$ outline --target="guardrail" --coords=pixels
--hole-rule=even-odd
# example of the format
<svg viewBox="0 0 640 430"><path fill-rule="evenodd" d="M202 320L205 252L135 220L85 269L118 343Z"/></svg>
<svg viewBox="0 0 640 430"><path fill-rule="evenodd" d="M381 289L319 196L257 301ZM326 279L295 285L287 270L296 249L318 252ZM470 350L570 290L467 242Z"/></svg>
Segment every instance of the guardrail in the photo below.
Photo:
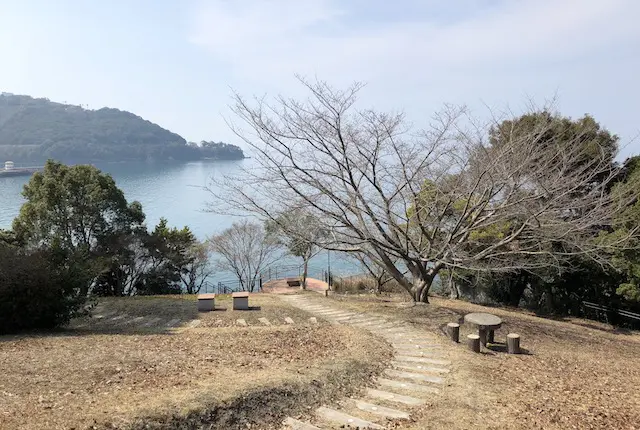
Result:
<svg viewBox="0 0 640 430"><path fill-rule="evenodd" d="M597 304L597 303L588 302L582 301L583 308L592 310L596 312L597 319L603 315L606 322L610 322L610 316L613 315L629 319L630 320L637 324L640 324L640 314L621 309L618 309ZM587 313L585 311L585 316Z"/></svg>
<svg viewBox="0 0 640 430"><path fill-rule="evenodd" d="M247 288L246 281L244 286L240 280L241 279L235 278L236 279L217 280L210 282L205 282L202 286L200 293L229 294L233 292L247 290ZM254 286L253 291L259 291L259 281L257 280Z"/></svg>

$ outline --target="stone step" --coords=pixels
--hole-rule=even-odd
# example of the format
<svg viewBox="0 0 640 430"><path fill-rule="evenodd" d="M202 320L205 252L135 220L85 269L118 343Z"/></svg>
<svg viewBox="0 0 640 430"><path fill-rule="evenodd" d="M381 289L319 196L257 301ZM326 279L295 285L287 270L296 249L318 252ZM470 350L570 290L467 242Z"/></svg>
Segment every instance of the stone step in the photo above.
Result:
<svg viewBox="0 0 640 430"><path fill-rule="evenodd" d="M369 388L367 388L366 393L367 396L373 399L376 399L400 403L411 406L418 406L426 403L425 400L414 397L403 395L398 394L391 392L385 391Z"/></svg>
<svg viewBox="0 0 640 430"><path fill-rule="evenodd" d="M436 394L441 391L436 387L428 385L417 384L404 381L382 378L377 378L377 383L382 387L389 389L405 390L413 392Z"/></svg>
<svg viewBox="0 0 640 430"><path fill-rule="evenodd" d="M429 351L429 350L404 349L403 349L396 349L396 355L412 357L432 358L435 359L442 358L442 351L436 350Z"/></svg>
<svg viewBox="0 0 640 430"><path fill-rule="evenodd" d="M181 321L179 318L176 318L169 320L166 325L168 327L174 327L178 325Z"/></svg>
<svg viewBox="0 0 640 430"><path fill-rule="evenodd" d="M384 321L378 320L368 320L370 321L358 322L353 323L354 326L360 326L364 327L371 326L378 324L384 323Z"/></svg>
<svg viewBox="0 0 640 430"><path fill-rule="evenodd" d="M349 325L361 324L365 323L374 324L376 321L370 318L371 317L361 316L362 317L357 317L346 319L337 319L335 320L343 324L351 324Z"/></svg>
<svg viewBox="0 0 640 430"><path fill-rule="evenodd" d="M443 348L439 346L428 345L404 344L393 343L391 340L391 345L394 349L398 350L402 350L415 351L429 353L439 353L443 352Z"/></svg>
<svg viewBox="0 0 640 430"><path fill-rule="evenodd" d="M266 326L270 326L271 325L270 321L266 318L264 317L260 317L262 318L258 318L258 321L262 323L262 324Z"/></svg>
<svg viewBox="0 0 640 430"><path fill-rule="evenodd" d="M159 317L155 317L148 320L143 324L141 325L144 327L150 327L161 321L161 318Z"/></svg>
<svg viewBox="0 0 640 430"><path fill-rule="evenodd" d="M348 320L354 321L369 318L368 316L360 314L353 314L348 316L340 317L336 318L336 320L341 321L350 321Z"/></svg>
<svg viewBox="0 0 640 430"><path fill-rule="evenodd" d="M378 429L382 430L385 428L380 425L371 422L345 413L340 411L325 407L319 407L316 411L316 415L322 420L350 428L358 428L362 430L367 429L378 430Z"/></svg>
<svg viewBox="0 0 640 430"><path fill-rule="evenodd" d="M447 366L452 364L449 360L438 359L434 358L420 357L400 355L396 355L395 360L402 362L422 363L429 364Z"/></svg>
<svg viewBox="0 0 640 430"><path fill-rule="evenodd" d="M426 382L438 384L443 384L445 380L441 377L437 376L405 371L401 370L391 369L386 369L385 372L386 375L392 378L408 379L415 382Z"/></svg>
<svg viewBox="0 0 640 430"><path fill-rule="evenodd" d="M405 362L391 361L393 366L399 369L413 371L432 373L440 374L444 374L449 373L449 369L439 367L435 367L419 363L411 363Z"/></svg>
<svg viewBox="0 0 640 430"><path fill-rule="evenodd" d="M393 419L410 419L410 414L404 411L390 408L386 407L360 400L356 400L355 403L357 408L372 414L381 416L386 418Z"/></svg>
<svg viewBox="0 0 640 430"><path fill-rule="evenodd" d="M340 314L318 314L321 316L328 319L332 319L336 320L340 318L350 317L354 315L352 314L338 313Z"/></svg>
<svg viewBox="0 0 640 430"><path fill-rule="evenodd" d="M433 337L425 335L417 335L414 333L408 333L409 328L402 326L398 326L389 330L396 330L391 332L387 330L386 336L390 338L395 340L399 343L432 343L437 344L437 340Z"/></svg>
<svg viewBox="0 0 640 430"><path fill-rule="evenodd" d="M388 322L383 323L385 324L381 324L373 329L372 331L374 331L377 333L381 333L386 329L398 327L401 323L390 321Z"/></svg>
<svg viewBox="0 0 640 430"><path fill-rule="evenodd" d="M321 430L320 428L308 423L303 422L290 417L287 417L283 424L287 430Z"/></svg>
<svg viewBox="0 0 640 430"><path fill-rule="evenodd" d="M109 318L117 314L117 311L113 310L109 311L103 312L97 312L96 314L92 314L90 318L99 319Z"/></svg>
<svg viewBox="0 0 640 430"><path fill-rule="evenodd" d="M317 311L317 313L319 313L327 315L333 315L337 316L340 315L349 316L356 315L356 313L351 311L345 310L332 310L330 311Z"/></svg>
<svg viewBox="0 0 640 430"><path fill-rule="evenodd" d="M406 349L427 350L442 349L442 345L430 343L423 342L425 343L419 342L421 343L392 343L392 346L397 349Z"/></svg>
<svg viewBox="0 0 640 430"><path fill-rule="evenodd" d="M130 320L126 321L125 324L129 325L133 324L137 324L142 322L145 318L146 317L140 316L136 317L135 317Z"/></svg>
<svg viewBox="0 0 640 430"><path fill-rule="evenodd" d="M199 319L194 319L189 322L188 327L193 328L194 328L200 325L202 321Z"/></svg>

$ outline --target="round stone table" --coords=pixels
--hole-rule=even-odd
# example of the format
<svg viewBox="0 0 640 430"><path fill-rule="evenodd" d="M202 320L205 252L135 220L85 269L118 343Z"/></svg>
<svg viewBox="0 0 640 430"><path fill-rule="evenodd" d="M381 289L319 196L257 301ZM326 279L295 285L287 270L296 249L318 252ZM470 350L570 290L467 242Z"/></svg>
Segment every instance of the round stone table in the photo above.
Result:
<svg viewBox="0 0 640 430"><path fill-rule="evenodd" d="M481 344L485 347L487 342L493 343L494 339L494 330L500 328L502 323L501 319L495 315L487 313L471 313L464 316L464 322L477 326Z"/></svg>

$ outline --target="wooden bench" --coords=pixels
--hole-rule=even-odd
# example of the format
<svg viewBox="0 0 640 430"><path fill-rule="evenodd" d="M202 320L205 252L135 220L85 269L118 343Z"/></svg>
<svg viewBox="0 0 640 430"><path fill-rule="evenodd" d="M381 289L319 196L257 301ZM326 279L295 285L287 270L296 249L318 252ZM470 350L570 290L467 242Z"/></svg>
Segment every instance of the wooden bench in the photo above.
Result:
<svg viewBox="0 0 640 430"><path fill-rule="evenodd" d="M249 292L232 292L233 310L249 310Z"/></svg>
<svg viewBox="0 0 640 430"><path fill-rule="evenodd" d="M204 294L200 294L197 298L198 302L197 307L198 311L203 312L215 311L215 294L206 293Z"/></svg>
<svg viewBox="0 0 640 430"><path fill-rule="evenodd" d="M301 284L301 282L299 278L286 278L286 280L288 287L299 287Z"/></svg>

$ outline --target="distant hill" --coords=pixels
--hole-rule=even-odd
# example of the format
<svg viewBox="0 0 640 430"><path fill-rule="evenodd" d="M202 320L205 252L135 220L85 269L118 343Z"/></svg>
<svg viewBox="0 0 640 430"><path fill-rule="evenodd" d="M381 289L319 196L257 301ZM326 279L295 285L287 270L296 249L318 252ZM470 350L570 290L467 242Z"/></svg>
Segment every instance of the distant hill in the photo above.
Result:
<svg viewBox="0 0 640 430"><path fill-rule="evenodd" d="M244 159L242 150L234 145L204 141L200 144L188 143L183 137L129 112L108 108L91 110L76 106L52 102L47 99L36 99L28 96L0 93L0 162L11 160L17 163L40 162L50 158L66 162L117 161L141 160L160 161L166 160L231 159Z"/></svg>

